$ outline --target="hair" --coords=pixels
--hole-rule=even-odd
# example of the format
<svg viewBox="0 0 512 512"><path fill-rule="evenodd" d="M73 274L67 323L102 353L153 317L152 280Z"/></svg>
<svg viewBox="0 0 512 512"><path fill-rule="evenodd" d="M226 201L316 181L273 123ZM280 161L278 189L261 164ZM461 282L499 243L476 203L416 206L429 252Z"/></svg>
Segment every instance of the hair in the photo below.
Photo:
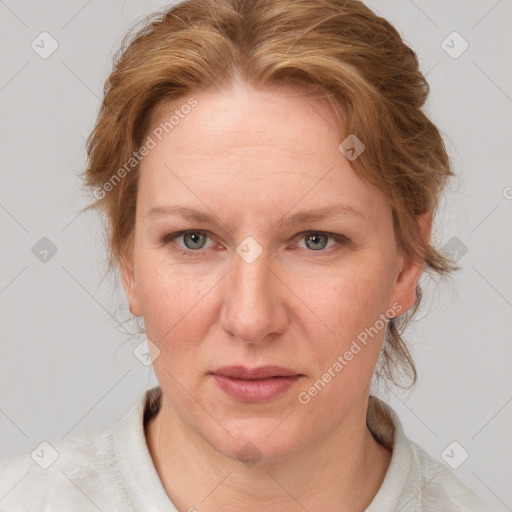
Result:
<svg viewBox="0 0 512 512"><path fill-rule="evenodd" d="M417 56L391 24L357 0L186 0L162 12L156 13L142 20L142 28L133 27L126 35L114 59L113 69L104 86L104 96L95 126L87 141L88 164L83 174L85 186L95 190L95 200L83 210L96 209L105 214L109 271L116 270L132 251L138 180L138 160L134 158L148 132L157 108L181 101L206 88L226 89L237 78L256 88L288 85L305 94L315 93L328 100L339 120L340 142L349 134L355 134L365 145L364 151L351 164L358 177L376 187L391 205L396 243L403 254L424 259L426 271L443 276L459 268L434 247L430 237L422 238L417 217L425 212L435 216L443 189L452 173L448 155L439 131L422 110L429 93L429 86L419 67ZM416 368L403 338L404 330L420 306L422 291L418 284L416 303L407 313L389 320L384 344L376 371L377 377L386 377L398 385L397 372L410 378L411 387L417 380Z"/></svg>

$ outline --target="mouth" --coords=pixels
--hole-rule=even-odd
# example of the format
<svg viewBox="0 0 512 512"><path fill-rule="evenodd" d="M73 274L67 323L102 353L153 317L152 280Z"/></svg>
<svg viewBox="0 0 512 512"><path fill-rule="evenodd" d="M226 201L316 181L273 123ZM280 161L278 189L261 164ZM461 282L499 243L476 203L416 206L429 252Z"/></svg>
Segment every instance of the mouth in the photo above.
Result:
<svg viewBox="0 0 512 512"><path fill-rule="evenodd" d="M222 367L211 373L219 387L228 395L238 401L248 403L259 403L269 401L286 392L300 380L304 375L292 370L286 368L275 366L267 366L250 369L242 366Z"/></svg>

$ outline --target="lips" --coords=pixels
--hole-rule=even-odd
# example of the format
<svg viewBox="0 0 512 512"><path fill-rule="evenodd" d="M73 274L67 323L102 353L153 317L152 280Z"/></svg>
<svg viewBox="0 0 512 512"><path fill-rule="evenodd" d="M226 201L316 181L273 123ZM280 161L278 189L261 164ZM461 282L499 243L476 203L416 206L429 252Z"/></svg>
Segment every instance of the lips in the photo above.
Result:
<svg viewBox="0 0 512 512"><path fill-rule="evenodd" d="M261 379L265 379L275 377L290 377L299 375L298 373L292 370L277 366L267 366L250 369L242 366L231 366L221 368L215 371L214 374L237 379L248 379L252 380Z"/></svg>
<svg viewBox="0 0 512 512"><path fill-rule="evenodd" d="M212 373L216 382L225 393L238 401L249 403L256 403L269 401L284 393L290 389L303 375L293 370L277 366L267 366L250 369L242 366L221 367Z"/></svg>

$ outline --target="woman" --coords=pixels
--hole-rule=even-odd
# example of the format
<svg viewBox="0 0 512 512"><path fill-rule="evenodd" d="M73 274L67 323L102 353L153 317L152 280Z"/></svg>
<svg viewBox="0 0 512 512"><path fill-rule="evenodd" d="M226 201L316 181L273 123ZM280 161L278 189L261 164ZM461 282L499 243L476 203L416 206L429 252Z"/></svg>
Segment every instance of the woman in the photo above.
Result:
<svg viewBox="0 0 512 512"><path fill-rule="evenodd" d="M103 105L88 143L89 164L84 177L97 199L92 205L106 214L112 271L118 268L133 316L143 317L158 384L116 425L62 440L42 449L41 459L49 461L45 450L59 454L47 465L24 455L3 463L0 472L4 510L57 510L300 511L490 510L445 467L407 439L393 409L369 394L373 374L397 381L396 367L415 381L415 369L401 334L422 299L418 281L425 269L443 275L456 268L431 244L430 233L440 194L452 171L440 134L421 110L429 91L414 54L390 24L356 0L186 0L146 24L134 38L126 40L106 84Z"/></svg>

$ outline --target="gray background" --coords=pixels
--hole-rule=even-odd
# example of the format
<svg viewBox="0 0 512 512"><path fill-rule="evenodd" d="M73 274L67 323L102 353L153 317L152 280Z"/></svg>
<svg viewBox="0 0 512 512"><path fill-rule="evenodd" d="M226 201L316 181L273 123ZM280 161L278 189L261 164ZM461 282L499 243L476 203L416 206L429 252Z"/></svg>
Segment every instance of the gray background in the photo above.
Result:
<svg viewBox="0 0 512 512"><path fill-rule="evenodd" d="M145 389L158 384L151 370L134 357L133 350L145 337L128 335L136 329L134 322L122 323L131 316L121 287L102 279L105 262L101 220L93 213L77 214L87 202L76 175L85 165L84 143L94 121L112 57L128 27L143 16L170 4L162 1L30 1L0 0L0 136L1 166L0 199L1 251L0 280L0 458L32 450L39 444L117 421L139 398ZM379 394L399 412L407 435L437 459L453 440L470 454L454 473L496 510L512 510L512 436L512 388L510 379L512 311L510 214L512 209L511 139L512 111L512 0L477 0L451 1L373 0L366 3L390 20L418 54L432 89L426 110L444 133L458 178L445 196L435 230L436 239L448 251L456 247L462 271L436 289L429 283L423 312L409 334L410 344L420 377L414 391L382 390ZM60 46L45 60L30 47L43 30L49 32ZM467 50L455 59L445 51L441 43L455 30L470 44ZM31 250L42 237L48 237L58 250L42 262ZM453 54L462 48L459 36L446 40ZM451 459L462 457L457 446Z"/></svg>

